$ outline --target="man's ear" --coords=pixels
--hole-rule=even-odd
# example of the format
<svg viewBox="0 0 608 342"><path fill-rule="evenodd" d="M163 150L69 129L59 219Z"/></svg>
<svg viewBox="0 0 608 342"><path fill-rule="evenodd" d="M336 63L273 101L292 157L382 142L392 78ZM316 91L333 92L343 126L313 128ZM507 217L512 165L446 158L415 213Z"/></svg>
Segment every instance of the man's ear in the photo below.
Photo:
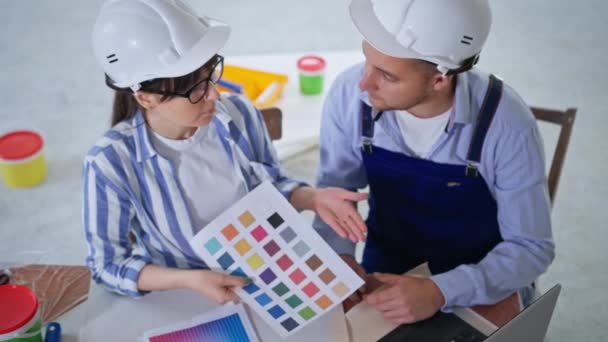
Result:
<svg viewBox="0 0 608 342"><path fill-rule="evenodd" d="M160 102L160 97L158 94L154 94L150 93L137 91L133 95L135 99L141 107L147 110L151 110L155 108Z"/></svg>
<svg viewBox="0 0 608 342"><path fill-rule="evenodd" d="M447 87L450 87L452 83L453 77L453 75L447 76L440 73L436 73L433 77L433 87L435 91L439 91L443 90Z"/></svg>

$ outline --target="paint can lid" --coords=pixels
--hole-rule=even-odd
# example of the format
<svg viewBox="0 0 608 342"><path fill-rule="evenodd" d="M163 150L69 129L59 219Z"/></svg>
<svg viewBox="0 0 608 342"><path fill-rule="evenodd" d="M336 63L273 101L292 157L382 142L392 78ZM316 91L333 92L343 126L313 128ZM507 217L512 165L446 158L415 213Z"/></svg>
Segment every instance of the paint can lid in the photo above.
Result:
<svg viewBox="0 0 608 342"><path fill-rule="evenodd" d="M42 149L44 142L42 137L37 133L32 131L23 130L19 131L10 132L0 137L0 160L11 161L16 161L30 157L37 153Z"/></svg>
<svg viewBox="0 0 608 342"><path fill-rule="evenodd" d="M0 335L10 333L16 331L24 326L33 319L38 309L38 301L34 292L25 286L9 284L0 286L0 307L2 308L0 311Z"/></svg>
<svg viewBox="0 0 608 342"><path fill-rule="evenodd" d="M300 58L297 62L297 66L300 71L309 72L315 72L322 71L325 67L326 63L324 59L318 56L312 55L308 55Z"/></svg>

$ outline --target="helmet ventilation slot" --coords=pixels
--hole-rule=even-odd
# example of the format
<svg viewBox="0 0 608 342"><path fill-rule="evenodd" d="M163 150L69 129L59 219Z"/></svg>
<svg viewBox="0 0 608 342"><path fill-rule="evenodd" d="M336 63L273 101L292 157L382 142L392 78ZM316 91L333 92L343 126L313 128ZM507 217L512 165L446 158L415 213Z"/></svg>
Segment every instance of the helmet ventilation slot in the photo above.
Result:
<svg viewBox="0 0 608 342"><path fill-rule="evenodd" d="M460 42L463 44L467 45L471 45L472 40L473 42L473 37L468 36L464 35L466 36L463 36Z"/></svg>
<svg viewBox="0 0 608 342"><path fill-rule="evenodd" d="M118 61L118 57L117 59L116 54L112 54L107 56L106 57L106 58L110 64L111 64Z"/></svg>

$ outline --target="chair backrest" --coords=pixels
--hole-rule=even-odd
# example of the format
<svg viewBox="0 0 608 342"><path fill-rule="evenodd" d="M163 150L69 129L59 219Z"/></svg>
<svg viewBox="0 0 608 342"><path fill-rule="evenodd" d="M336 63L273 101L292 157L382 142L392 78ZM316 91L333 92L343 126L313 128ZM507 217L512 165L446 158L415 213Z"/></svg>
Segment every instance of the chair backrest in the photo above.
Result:
<svg viewBox="0 0 608 342"><path fill-rule="evenodd" d="M282 112L279 108L275 107L267 107L269 108L259 109L262 115L269 133L271 140L279 140L282 136Z"/></svg>
<svg viewBox="0 0 608 342"><path fill-rule="evenodd" d="M577 110L576 108L569 108L564 111L534 107L530 107L537 120L556 124L561 126L561 128L556 147L554 152L548 177L548 187L551 202L553 205L558 185L572 130Z"/></svg>

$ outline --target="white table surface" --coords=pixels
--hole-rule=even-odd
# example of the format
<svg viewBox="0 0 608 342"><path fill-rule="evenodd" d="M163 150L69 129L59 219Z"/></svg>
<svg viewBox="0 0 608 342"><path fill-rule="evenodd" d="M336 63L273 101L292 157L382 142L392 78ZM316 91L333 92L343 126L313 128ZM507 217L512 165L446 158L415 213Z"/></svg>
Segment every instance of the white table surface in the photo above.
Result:
<svg viewBox="0 0 608 342"><path fill-rule="evenodd" d="M104 341L136 341L145 331L187 321L210 310L216 309L217 305L195 292L188 290L175 290L154 292L138 299L134 299L113 294L97 285L92 285L89 298L85 303L68 315L62 317L59 321L62 325L63 341L85 341L89 342ZM348 335L344 314L340 305L287 338L283 339L278 335L256 314L251 310L246 310L260 341L316 342L343 341L348 342Z"/></svg>

